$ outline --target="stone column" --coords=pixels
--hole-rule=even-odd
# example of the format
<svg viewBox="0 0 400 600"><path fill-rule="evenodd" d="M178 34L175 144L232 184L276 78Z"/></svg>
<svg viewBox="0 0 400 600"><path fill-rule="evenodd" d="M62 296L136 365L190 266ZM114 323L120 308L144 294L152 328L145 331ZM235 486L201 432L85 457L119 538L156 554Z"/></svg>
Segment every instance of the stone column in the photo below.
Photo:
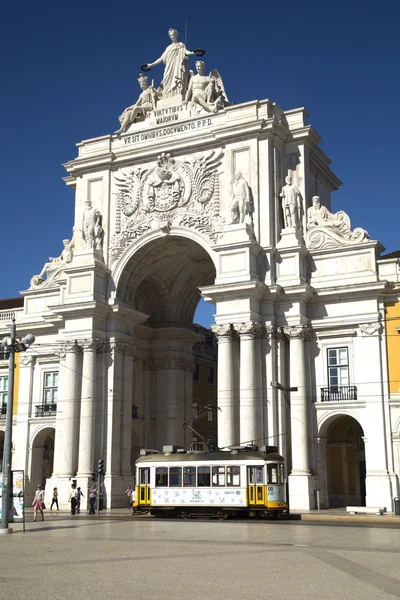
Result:
<svg viewBox="0 0 400 600"><path fill-rule="evenodd" d="M83 353L82 375L81 398L81 405L79 431L79 447L78 470L77 476L90 478L95 470L94 463L94 438L95 416L96 386L96 361L97 341L88 339L81 342Z"/></svg>
<svg viewBox="0 0 400 600"><path fill-rule="evenodd" d="M230 324L218 324L212 326L212 330L217 337L218 345L217 393L218 395L217 400L218 406L221 410L218 416L218 446L222 448L235 444L234 433L234 428L235 424L234 415L233 380L233 367L232 340L233 330Z"/></svg>
<svg viewBox="0 0 400 600"><path fill-rule="evenodd" d="M60 351L59 376L59 389L57 405L56 426L53 476L59 478L69 478L75 476L74 467L76 451L76 444L75 444L77 424L76 413L76 397L77 365L78 346L76 341L63 344Z"/></svg>
<svg viewBox="0 0 400 600"><path fill-rule="evenodd" d="M121 471L123 476L128 478L132 475L131 457L132 435L132 409L134 396L133 391L133 375L134 347L127 347L125 351L124 362L124 379L123 386L122 409L121 453ZM139 415L141 419L143 416L140 411L141 407L139 407Z"/></svg>
<svg viewBox="0 0 400 600"><path fill-rule="evenodd" d="M291 468L290 436L289 431L290 428L288 399L286 395L281 391L276 390L279 399L278 404L278 414L279 448L280 454L285 458L286 464L286 472L289 473ZM278 328L276 332L277 342L277 375L276 380L285 387L287 386L286 355L287 338L282 328Z"/></svg>
<svg viewBox="0 0 400 600"><path fill-rule="evenodd" d="M310 336L309 328L302 326L297 326L283 329L290 341L290 387L297 387L299 391L290 393L290 423L292 468L289 481L290 504L292 509L311 509L314 505L314 491L311 487L309 464L308 431L308 422L306 374L305 351L304 343Z"/></svg>
<svg viewBox="0 0 400 600"><path fill-rule="evenodd" d="M256 383L255 346L255 336L259 331L261 326L253 322L235 324L234 327L240 338L240 444L245 445L253 442L258 444L259 440L257 417L257 408L256 404L257 398Z"/></svg>
<svg viewBox="0 0 400 600"><path fill-rule="evenodd" d="M106 463L106 477L111 478L120 475L120 448L121 426L121 401L123 393L123 374L124 352L127 345L115 341L111 341L108 349L109 353L108 384L109 391L107 402L107 440L106 444L107 450Z"/></svg>

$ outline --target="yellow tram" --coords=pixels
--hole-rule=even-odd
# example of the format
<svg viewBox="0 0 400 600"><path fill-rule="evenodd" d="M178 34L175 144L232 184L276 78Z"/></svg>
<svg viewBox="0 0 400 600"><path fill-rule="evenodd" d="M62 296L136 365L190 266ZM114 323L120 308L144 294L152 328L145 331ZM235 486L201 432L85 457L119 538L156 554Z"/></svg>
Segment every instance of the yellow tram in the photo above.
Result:
<svg viewBox="0 0 400 600"><path fill-rule="evenodd" d="M188 451L172 446L164 446L163 453L152 450L141 450L141 456L136 462L136 498L133 505L139 509L149 509L151 514L169 516L196 514L268 516L273 515L277 517L287 512L285 489L284 458L277 453L277 448L264 446L258 450L257 446L232 448L228 451Z"/></svg>

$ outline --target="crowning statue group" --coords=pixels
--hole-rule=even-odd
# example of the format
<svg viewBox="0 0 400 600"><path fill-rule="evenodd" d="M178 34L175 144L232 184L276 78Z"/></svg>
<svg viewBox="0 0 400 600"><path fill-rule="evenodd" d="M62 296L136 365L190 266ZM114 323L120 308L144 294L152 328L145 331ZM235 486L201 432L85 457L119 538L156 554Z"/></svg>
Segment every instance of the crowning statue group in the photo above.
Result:
<svg viewBox="0 0 400 600"><path fill-rule="evenodd" d="M177 29L171 28L168 32L171 42L160 57L152 63L142 64L141 69L146 72L161 63L165 64L163 79L156 90L153 83L149 86L148 77L142 73L139 75L138 82L142 91L136 103L126 108L119 118L121 125L120 129L115 132L119 135L127 131L132 124L145 119L155 110L159 101L176 97L177 103L181 102L187 107L190 101L196 111L215 112L229 104L220 73L215 69L211 70L209 75L205 75L205 63L200 60L196 61L195 66L197 73L188 70L188 57L193 56L203 56L204 50L195 50L191 51L186 48L185 44L179 41L179 35Z"/></svg>

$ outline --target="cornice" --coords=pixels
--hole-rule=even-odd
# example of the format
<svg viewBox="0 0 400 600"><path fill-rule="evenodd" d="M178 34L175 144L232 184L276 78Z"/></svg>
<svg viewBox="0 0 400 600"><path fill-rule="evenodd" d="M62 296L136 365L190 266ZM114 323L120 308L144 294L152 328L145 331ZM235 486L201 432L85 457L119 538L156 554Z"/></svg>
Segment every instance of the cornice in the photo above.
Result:
<svg viewBox="0 0 400 600"><path fill-rule="evenodd" d="M236 297L240 296L245 293L250 293L255 298L260 300L266 295L271 295L271 293L275 293L280 290L279 286L275 286L271 289L265 284L258 280L253 280L246 282L230 283L213 285L199 288L202 295L206 300L208 299L212 301L219 296L226 295Z"/></svg>

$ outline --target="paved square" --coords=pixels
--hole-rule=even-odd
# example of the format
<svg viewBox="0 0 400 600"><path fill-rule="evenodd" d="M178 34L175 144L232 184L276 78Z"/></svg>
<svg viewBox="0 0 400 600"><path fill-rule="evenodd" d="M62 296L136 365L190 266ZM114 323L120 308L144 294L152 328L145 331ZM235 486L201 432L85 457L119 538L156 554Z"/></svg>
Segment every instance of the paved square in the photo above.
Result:
<svg viewBox="0 0 400 600"><path fill-rule="evenodd" d="M97 600L132 598L158 600L244 600L252 598L296 599L301 600L316 597L320 600L328 600L339 597L343 600L380 600L400 597L400 538L398 529L307 525L288 523L193 521L146 519L88 518L85 514L74 517L61 514L48 516L44 522L28 523L26 533L18 532L0 537L1 597L10 600L19 600L23 596L33 600L45 600L60 597L91 597Z"/></svg>

